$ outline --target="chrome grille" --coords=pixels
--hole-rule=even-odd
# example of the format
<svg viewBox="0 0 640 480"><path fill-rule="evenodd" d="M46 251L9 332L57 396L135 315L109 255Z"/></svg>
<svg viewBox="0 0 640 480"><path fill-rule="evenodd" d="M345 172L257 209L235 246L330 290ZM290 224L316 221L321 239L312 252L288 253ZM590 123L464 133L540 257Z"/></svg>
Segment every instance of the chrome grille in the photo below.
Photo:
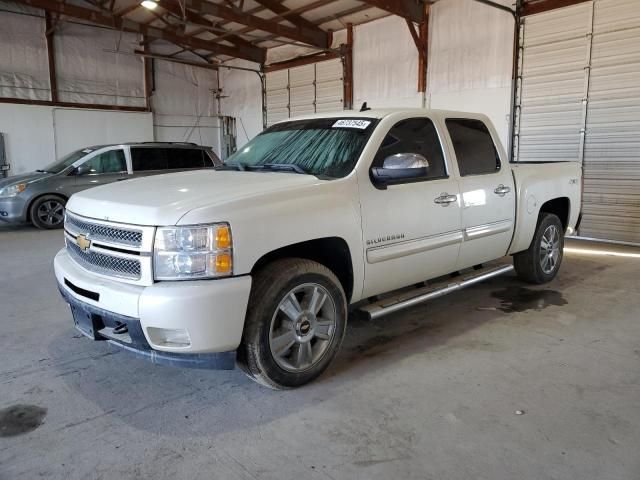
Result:
<svg viewBox="0 0 640 480"><path fill-rule="evenodd" d="M141 230L133 230L86 222L74 216L67 214L65 224L65 228L70 232L88 234L92 240L100 240L112 243L137 247L141 247L143 234Z"/></svg>
<svg viewBox="0 0 640 480"><path fill-rule="evenodd" d="M76 244L73 241L67 240L67 250L73 259L82 266L88 270L105 275L121 277L136 280L141 279L141 264L139 260L130 259L107 255L92 250L84 251Z"/></svg>

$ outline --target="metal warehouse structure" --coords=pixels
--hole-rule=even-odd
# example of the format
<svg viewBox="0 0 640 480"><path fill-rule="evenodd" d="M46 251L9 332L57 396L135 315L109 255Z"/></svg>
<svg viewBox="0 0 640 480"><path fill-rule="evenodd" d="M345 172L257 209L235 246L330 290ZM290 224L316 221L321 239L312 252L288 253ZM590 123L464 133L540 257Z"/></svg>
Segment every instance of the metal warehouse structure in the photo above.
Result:
<svg viewBox="0 0 640 480"><path fill-rule="evenodd" d="M29 97L3 94L0 102L147 112L151 110L149 98L153 85L152 59L181 63L215 70L242 69L260 76L262 127L296 115L354 107L354 27L391 15L404 19L418 59L417 76L411 80L422 95L422 106L433 106L425 96L430 58L430 11L437 5L451 0L374 0L149 0L20 0L13 2L44 12L48 58L49 91ZM514 4L508 1L474 0L500 10L514 24L513 47L513 67L508 134L512 160L522 162L575 160L584 164L584 205L580 235L640 244L640 10L638 0L519 0ZM124 95L115 103L101 104L100 98L84 102L82 96L68 96L55 71L62 61L55 56L56 29L61 22L72 22L112 29L138 42L134 54L144 59L144 93L129 102ZM250 61L252 66L237 67L232 60ZM287 56L272 54L283 46L289 49Z"/></svg>

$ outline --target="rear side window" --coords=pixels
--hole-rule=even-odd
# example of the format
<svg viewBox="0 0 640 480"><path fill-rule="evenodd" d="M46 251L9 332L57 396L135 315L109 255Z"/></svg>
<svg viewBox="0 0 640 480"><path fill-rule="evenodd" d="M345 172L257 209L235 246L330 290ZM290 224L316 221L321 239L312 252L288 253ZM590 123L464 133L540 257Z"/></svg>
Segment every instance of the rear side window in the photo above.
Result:
<svg viewBox="0 0 640 480"><path fill-rule="evenodd" d="M199 149L179 148L173 148L167 150L168 156L168 168L173 169L179 169L202 168L205 166L206 154L203 150ZM211 166L211 162L209 161L206 166Z"/></svg>
<svg viewBox="0 0 640 480"><path fill-rule="evenodd" d="M131 149L132 163L133 170L136 171L164 170L168 169L167 148L137 147Z"/></svg>
<svg viewBox="0 0 640 480"><path fill-rule="evenodd" d="M500 170L500 159L488 129L482 121L473 119L446 119L446 125L453 144L461 176L495 173Z"/></svg>
<svg viewBox="0 0 640 480"><path fill-rule="evenodd" d="M443 178L447 176L442 149L434 124L429 118L413 118L403 120L394 125L384 139L374 161L374 167L381 167L386 157L400 153L412 153L419 154L425 157L429 164L427 179Z"/></svg>

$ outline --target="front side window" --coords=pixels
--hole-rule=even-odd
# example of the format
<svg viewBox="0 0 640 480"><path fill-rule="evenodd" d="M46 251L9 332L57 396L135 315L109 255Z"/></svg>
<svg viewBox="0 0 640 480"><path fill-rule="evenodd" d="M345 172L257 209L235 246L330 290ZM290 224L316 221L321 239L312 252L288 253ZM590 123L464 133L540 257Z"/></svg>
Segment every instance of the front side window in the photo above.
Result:
<svg viewBox="0 0 640 480"><path fill-rule="evenodd" d="M373 163L373 167L382 167L385 159L393 155L402 154L415 154L420 155L426 159L428 163L427 173L424 179L434 179L447 177L444 156L435 126L429 118L411 118L399 122L392 127L384 139Z"/></svg>
<svg viewBox="0 0 640 480"><path fill-rule="evenodd" d="M97 155L83 164L84 167L87 168L87 174L97 174L120 173L127 171L126 160L123 150L120 149L116 150L111 150Z"/></svg>
<svg viewBox="0 0 640 480"><path fill-rule="evenodd" d="M455 152L461 176L486 174L490 173L494 173L500 170L500 160L489 130L482 121L473 119L447 119L446 124Z"/></svg>
<svg viewBox="0 0 640 480"><path fill-rule="evenodd" d="M48 165L39 171L50 173L59 173L66 169L70 167L76 162L94 151L94 149L90 148L85 148L70 153L58 160Z"/></svg>
<svg viewBox="0 0 640 480"><path fill-rule="evenodd" d="M165 170L169 168L166 148L148 147L135 147L131 149L132 165L134 171L142 171ZM175 169L179 167L171 167Z"/></svg>
<svg viewBox="0 0 640 480"><path fill-rule="evenodd" d="M289 166L313 175L334 178L344 177L352 171L377 122L376 118L358 118L334 118L302 120L281 123L268 128L227 159L226 165L249 169L253 167L265 169L271 165Z"/></svg>

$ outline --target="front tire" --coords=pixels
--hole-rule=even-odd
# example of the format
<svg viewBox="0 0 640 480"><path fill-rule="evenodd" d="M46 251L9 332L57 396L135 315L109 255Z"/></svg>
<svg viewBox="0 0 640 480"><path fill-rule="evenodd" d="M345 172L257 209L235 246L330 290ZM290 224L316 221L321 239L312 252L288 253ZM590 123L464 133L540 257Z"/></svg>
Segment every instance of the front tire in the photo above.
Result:
<svg viewBox="0 0 640 480"><path fill-rule="evenodd" d="M550 282L557 274L562 263L564 243L564 235L562 223L555 214L547 213L541 213L535 234L529 249L514 255L514 267L519 278L530 283L539 284Z"/></svg>
<svg viewBox="0 0 640 480"><path fill-rule="evenodd" d="M285 389L298 387L310 382L323 373L339 350L346 328L347 306L345 293L337 277L325 266L310 260L292 258L279 260L267 265L254 276L242 341L238 351L238 364L250 378L273 389Z"/></svg>
<svg viewBox="0 0 640 480"><path fill-rule="evenodd" d="M66 202L64 198L56 195L45 195L36 199L32 204L29 211L31 223L39 229L58 229L63 227L64 223L64 214Z"/></svg>

